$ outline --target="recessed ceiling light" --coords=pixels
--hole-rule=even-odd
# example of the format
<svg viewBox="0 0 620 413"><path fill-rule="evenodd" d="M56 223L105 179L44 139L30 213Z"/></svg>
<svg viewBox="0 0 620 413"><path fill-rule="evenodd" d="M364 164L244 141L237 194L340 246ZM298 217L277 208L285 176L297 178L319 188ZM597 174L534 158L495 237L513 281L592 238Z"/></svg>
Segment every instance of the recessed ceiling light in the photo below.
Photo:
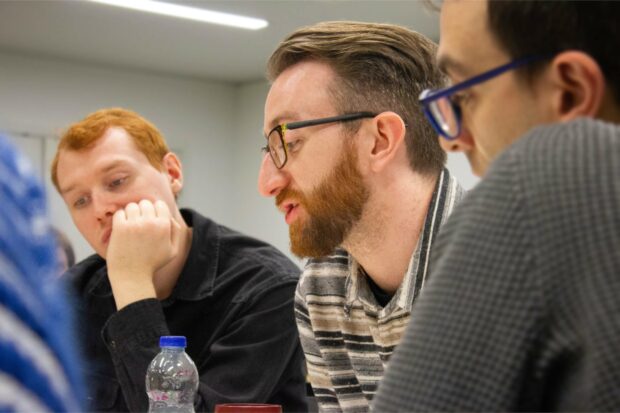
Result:
<svg viewBox="0 0 620 413"><path fill-rule="evenodd" d="M150 0L88 0L93 2L143 11L169 16L171 16L209 23L224 25L247 29L256 30L269 26L266 20L220 12L199 8L180 5L158 1Z"/></svg>

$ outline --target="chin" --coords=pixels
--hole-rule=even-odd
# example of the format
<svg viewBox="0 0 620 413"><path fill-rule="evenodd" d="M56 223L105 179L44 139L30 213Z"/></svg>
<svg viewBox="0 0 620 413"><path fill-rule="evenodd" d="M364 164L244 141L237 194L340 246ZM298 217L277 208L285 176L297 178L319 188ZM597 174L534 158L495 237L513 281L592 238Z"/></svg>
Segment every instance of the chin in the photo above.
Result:
<svg viewBox="0 0 620 413"><path fill-rule="evenodd" d="M106 247L98 249L94 249L95 253L100 256L104 259L106 259L107 253L107 245Z"/></svg>
<svg viewBox="0 0 620 413"><path fill-rule="evenodd" d="M482 178L485 174L488 168L488 164L482 164L475 162L470 159L469 161L470 163L472 174L479 178Z"/></svg>

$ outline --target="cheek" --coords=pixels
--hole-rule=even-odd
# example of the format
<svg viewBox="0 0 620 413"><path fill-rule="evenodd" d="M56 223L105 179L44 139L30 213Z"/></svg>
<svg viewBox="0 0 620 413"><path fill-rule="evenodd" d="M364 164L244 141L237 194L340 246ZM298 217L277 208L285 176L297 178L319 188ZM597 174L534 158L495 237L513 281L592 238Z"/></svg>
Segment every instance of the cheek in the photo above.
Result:
<svg viewBox="0 0 620 413"><path fill-rule="evenodd" d="M318 187L330 177L332 172L337 165L336 163L325 159L319 162L315 162L309 165L305 165L294 174L294 181L297 187L306 194L310 193Z"/></svg>
<svg viewBox="0 0 620 413"><path fill-rule="evenodd" d="M91 222L85 214L76 214L72 214L72 219L77 229L84 238L90 243L95 235L94 231L95 227L95 221Z"/></svg>

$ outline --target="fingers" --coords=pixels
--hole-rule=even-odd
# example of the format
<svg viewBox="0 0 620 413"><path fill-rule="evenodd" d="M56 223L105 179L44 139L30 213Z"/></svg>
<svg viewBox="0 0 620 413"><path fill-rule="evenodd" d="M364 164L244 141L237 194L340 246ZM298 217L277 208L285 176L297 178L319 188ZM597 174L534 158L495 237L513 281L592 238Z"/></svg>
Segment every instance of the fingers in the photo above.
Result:
<svg viewBox="0 0 620 413"><path fill-rule="evenodd" d="M173 218L170 212L168 207L163 201L159 200L155 202L154 207L156 211L157 216L161 218L168 218L170 222L170 241L175 253L177 252L181 229L180 224Z"/></svg>
<svg viewBox="0 0 620 413"><path fill-rule="evenodd" d="M138 204L132 202L132 203L127 204L124 209L128 220L134 220L140 217L141 215L140 206L139 208Z"/></svg>
<svg viewBox="0 0 620 413"><path fill-rule="evenodd" d="M173 219L168 205L160 200L155 201L145 199L129 203L115 212L113 218L111 235L106 254L106 258L117 270L125 272L128 268L137 273L145 273L152 274L168 262L177 254L179 241L182 237L182 227Z"/></svg>
<svg viewBox="0 0 620 413"><path fill-rule="evenodd" d="M112 223L113 228L117 226L120 222L128 220L127 219L126 214L124 209L121 208L114 212Z"/></svg>
<svg viewBox="0 0 620 413"><path fill-rule="evenodd" d="M133 202L129 203L123 208L120 209L115 212L115 219L120 220L135 220L141 218L151 219L157 217L166 218L170 218L170 213L168 207L163 201L159 200L154 203L149 200L144 199L137 203ZM116 218L117 214L119 218Z"/></svg>
<svg viewBox="0 0 620 413"><path fill-rule="evenodd" d="M141 200L138 205L141 212L142 217L147 218L154 218L160 214L156 214L156 209L152 202L148 200ZM163 202L161 201L156 201L159 202Z"/></svg>
<svg viewBox="0 0 620 413"><path fill-rule="evenodd" d="M168 207L165 202L164 202L160 200L156 200L154 204L150 204L155 207L154 208L155 213L158 217L165 218L171 218L170 212Z"/></svg>

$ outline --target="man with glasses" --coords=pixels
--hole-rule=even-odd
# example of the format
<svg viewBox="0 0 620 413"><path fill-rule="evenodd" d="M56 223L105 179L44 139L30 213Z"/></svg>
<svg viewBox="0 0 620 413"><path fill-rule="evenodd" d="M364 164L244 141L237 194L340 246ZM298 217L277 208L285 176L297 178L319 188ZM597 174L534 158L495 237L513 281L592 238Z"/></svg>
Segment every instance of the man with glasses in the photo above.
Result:
<svg viewBox="0 0 620 413"><path fill-rule="evenodd" d="M445 149L465 152L474 170L485 177L458 208L442 231L433 254L431 281L416 304L415 313L375 401L375 411L620 411L620 261L620 80L619 37L620 2L463 1L447 0L441 8L441 42L438 53L438 63L454 84L449 88L424 92L420 97Z"/></svg>
<svg viewBox="0 0 620 413"><path fill-rule="evenodd" d="M259 188L262 195L274 197L289 226L292 251L298 256L309 258L297 288L296 299L296 318L308 366L308 376L321 411L367 411L393 350L397 346L412 311L412 305L427 277L430 248L440 227L461 195L460 187L444 167L445 156L416 98L423 89L441 86L443 77L433 64L436 45L419 34L399 26L348 22L329 22L301 29L292 34L280 44L269 60L268 75L272 83L265 107L265 134L267 142L259 176Z"/></svg>

